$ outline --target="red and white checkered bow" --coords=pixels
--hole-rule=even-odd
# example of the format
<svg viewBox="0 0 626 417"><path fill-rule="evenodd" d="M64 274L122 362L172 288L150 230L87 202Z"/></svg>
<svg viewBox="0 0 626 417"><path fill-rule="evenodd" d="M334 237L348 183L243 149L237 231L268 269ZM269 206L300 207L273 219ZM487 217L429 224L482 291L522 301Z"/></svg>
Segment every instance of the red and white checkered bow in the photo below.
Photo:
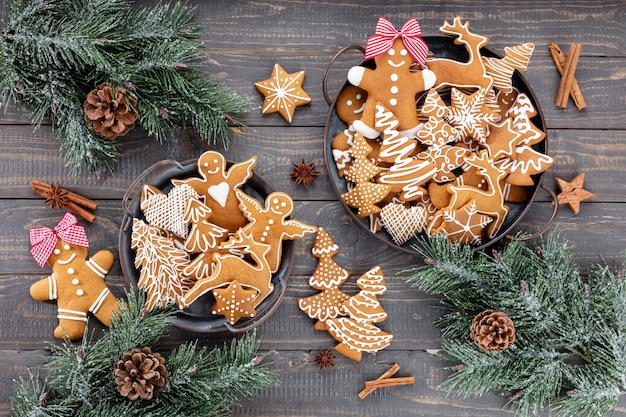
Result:
<svg viewBox="0 0 626 417"><path fill-rule="evenodd" d="M74 215L68 212L66 213L57 226L52 229L45 227L36 228L30 230L31 253L39 265L43 267L49 258L53 251L58 238L68 243L89 248L88 240L84 228L78 225L78 221Z"/></svg>
<svg viewBox="0 0 626 417"><path fill-rule="evenodd" d="M375 34L369 37L366 44L365 60L381 55L391 49L395 40L399 37L402 39L405 48L412 58L423 68L428 54L429 47L421 37L421 29L419 24L415 18L409 19L402 27L400 31L395 30L394 26L385 17L380 17L376 27Z"/></svg>

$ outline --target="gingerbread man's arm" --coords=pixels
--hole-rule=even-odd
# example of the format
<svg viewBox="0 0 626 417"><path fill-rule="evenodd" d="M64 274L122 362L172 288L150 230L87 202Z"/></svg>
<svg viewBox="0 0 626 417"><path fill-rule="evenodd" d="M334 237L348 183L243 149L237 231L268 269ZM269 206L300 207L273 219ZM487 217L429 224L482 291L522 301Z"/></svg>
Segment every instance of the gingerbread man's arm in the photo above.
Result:
<svg viewBox="0 0 626 417"><path fill-rule="evenodd" d="M285 225L283 234L283 238L291 239L300 238L307 234L313 233L317 232L317 228L313 226L307 224L296 220L289 220L285 222Z"/></svg>
<svg viewBox="0 0 626 417"><path fill-rule="evenodd" d="M106 274L112 266L114 262L114 254L107 250L101 250L96 253L91 258L86 261L86 265L97 275L103 279L104 279Z"/></svg>
<svg viewBox="0 0 626 417"><path fill-rule="evenodd" d="M32 298L38 301L43 301L56 300L58 293L57 284L57 280L54 273L45 278L41 279L30 286L30 294Z"/></svg>
<svg viewBox="0 0 626 417"><path fill-rule="evenodd" d="M361 66L353 66L348 72L347 79L352 85L357 86L365 90L368 90L375 87L376 77L373 77L374 70Z"/></svg>

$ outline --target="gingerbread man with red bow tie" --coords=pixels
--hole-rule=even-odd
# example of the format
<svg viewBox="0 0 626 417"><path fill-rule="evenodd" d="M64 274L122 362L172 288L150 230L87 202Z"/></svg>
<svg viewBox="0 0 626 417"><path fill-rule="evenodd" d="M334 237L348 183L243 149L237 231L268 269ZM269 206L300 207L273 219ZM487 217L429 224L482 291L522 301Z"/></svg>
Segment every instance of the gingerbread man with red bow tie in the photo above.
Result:
<svg viewBox="0 0 626 417"><path fill-rule="evenodd" d="M428 53L428 47L421 37L421 30L418 22L413 18L407 21L398 32L389 21L381 17L377 24L375 34L368 39L365 52L365 60L374 59L376 67L372 69L361 66L351 67L347 77L350 83L363 89L368 93L361 119L353 122L353 127L365 137L371 139L377 138L381 132L375 125L375 103L380 102L394 113L400 122L398 129L404 136L413 138L421 127L417 114L416 97L419 93L430 89L435 83L436 77L433 72L423 67ZM422 68L421 72L414 67L416 63Z"/></svg>
<svg viewBox="0 0 626 417"><path fill-rule="evenodd" d="M87 257L89 244L83 227L79 225L75 216L67 212L57 226L52 229L45 227L30 229L31 253L42 268L46 262L52 269L52 274L34 283L30 288L30 294L37 301L57 300L58 317L59 323L54 332L56 338L74 340L82 337L86 327L88 313L92 313L97 319L107 326L111 325L112 315L118 311L118 300L110 291L104 280L106 274L114 262L114 255L109 250L101 250L88 260Z"/></svg>

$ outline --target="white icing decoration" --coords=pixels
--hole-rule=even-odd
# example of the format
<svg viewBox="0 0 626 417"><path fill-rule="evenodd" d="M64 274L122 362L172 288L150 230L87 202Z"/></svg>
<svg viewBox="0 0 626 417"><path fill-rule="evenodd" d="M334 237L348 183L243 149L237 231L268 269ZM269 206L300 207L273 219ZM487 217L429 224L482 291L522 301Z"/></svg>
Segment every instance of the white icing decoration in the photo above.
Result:
<svg viewBox="0 0 626 417"><path fill-rule="evenodd" d="M222 182L218 184L210 186L208 189L208 193L221 207L225 207L228 197L230 190L230 185L226 182Z"/></svg>

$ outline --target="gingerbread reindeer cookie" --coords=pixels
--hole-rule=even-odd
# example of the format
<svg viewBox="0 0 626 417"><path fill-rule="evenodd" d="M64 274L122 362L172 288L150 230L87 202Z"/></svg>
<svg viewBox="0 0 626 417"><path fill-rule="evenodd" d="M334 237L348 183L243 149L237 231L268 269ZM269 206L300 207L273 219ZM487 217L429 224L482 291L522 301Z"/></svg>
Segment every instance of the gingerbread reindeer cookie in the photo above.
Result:
<svg viewBox="0 0 626 417"><path fill-rule="evenodd" d="M377 23L375 34L369 38L366 45L365 60L373 58L376 64L376 69L370 69L363 66L355 66L350 69L347 76L349 82L353 85L361 88L368 93L360 120L355 120L353 124L354 128L367 138L372 139L378 137L380 133L374 126L375 121L376 103L380 102L397 116L400 122L398 129L404 136L414 137L420 126L415 101L417 94L431 88L435 82L435 76L433 72L427 69L415 71L415 62L423 68L429 48L421 38L421 29L418 22L414 18L410 19L405 23L400 31L396 31L392 24L382 16Z"/></svg>
<svg viewBox="0 0 626 417"><path fill-rule="evenodd" d="M57 300L58 315L59 323L54 332L55 337L73 340L81 338L84 334L89 312L109 327L113 314L118 311L118 301L109 289L104 280L106 274L114 262L114 255L109 250L101 250L87 260L89 243L83 227L78 225L77 217L67 212L57 226L52 229L45 227L30 229L31 253L42 268L46 262L52 269L52 274L34 283L30 288L30 295L37 301Z"/></svg>

